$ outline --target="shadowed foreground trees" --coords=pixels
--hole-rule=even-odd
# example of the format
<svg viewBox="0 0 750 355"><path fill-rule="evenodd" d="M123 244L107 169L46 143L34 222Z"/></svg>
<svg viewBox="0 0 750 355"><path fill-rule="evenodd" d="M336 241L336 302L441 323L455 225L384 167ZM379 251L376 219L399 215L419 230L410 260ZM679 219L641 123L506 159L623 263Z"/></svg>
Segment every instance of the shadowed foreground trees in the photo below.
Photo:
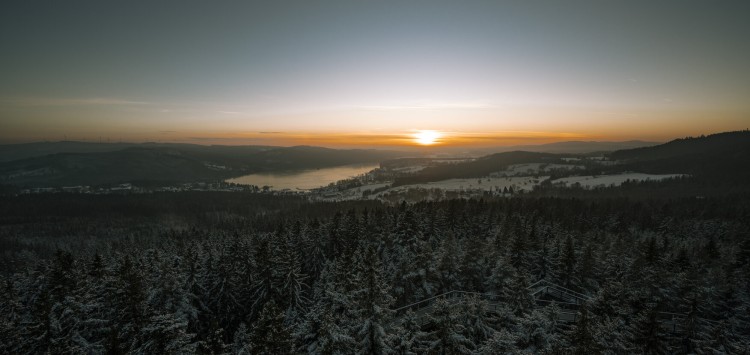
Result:
<svg viewBox="0 0 750 355"><path fill-rule="evenodd" d="M91 223L108 226L128 220L136 230L145 224L139 217L104 214L75 225L62 221L68 230L63 238L51 236L46 222L3 226L3 242L28 243L33 234L41 244L58 248L51 257L36 257L28 250L24 256L28 265L2 276L0 292L0 353L82 352L87 353L319 353L323 354L380 353L414 354L428 352L452 354L514 352L551 353L568 350L578 353L611 352L678 353L742 352L748 349L750 290L748 203L741 198L636 202L623 199L579 200L529 198L492 201L451 201L394 206L297 204L297 214L266 214L259 225L255 216L237 214L212 224L201 219L186 228L157 230L127 242L131 229L107 229L109 245L91 237ZM589 304L579 309L577 324L559 322L559 306L539 307L525 288L541 277L589 296ZM394 320L394 309L452 290L494 294L502 301L492 307L480 299L468 298L461 302L438 301L428 314L407 313ZM680 315L671 332L662 326L661 311Z"/></svg>

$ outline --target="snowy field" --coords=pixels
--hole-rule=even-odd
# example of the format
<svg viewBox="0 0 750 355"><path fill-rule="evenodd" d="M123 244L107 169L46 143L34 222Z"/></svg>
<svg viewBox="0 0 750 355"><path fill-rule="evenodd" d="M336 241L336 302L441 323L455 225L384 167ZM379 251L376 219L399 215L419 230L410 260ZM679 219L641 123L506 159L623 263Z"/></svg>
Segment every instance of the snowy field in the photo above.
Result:
<svg viewBox="0 0 750 355"><path fill-rule="evenodd" d="M391 188L365 196L361 193L367 190L373 190L387 186L391 183L372 184L363 186L325 195L319 197L319 200L338 201L362 199L377 199L385 195L396 193L402 193L412 189L423 189L427 190L438 189L445 191L465 192L474 191L501 191L505 188L512 189L515 191L530 191L541 182L550 178L547 176L534 177L528 176L521 177L491 177L459 179L452 179L426 183L406 185Z"/></svg>
<svg viewBox="0 0 750 355"><path fill-rule="evenodd" d="M389 181L385 183L380 183L364 185L359 187L349 189L338 192L325 194L322 196L321 200L339 201L350 200L358 200L363 198L363 192L368 190L372 191L376 189L382 188L391 184ZM366 195L364 198L368 198Z"/></svg>
<svg viewBox="0 0 750 355"><path fill-rule="evenodd" d="M525 163L523 164L515 164L511 165L505 170L492 174L498 176L518 176L531 175L556 170L565 170L584 169L585 167L580 165L562 164L534 163Z"/></svg>
<svg viewBox="0 0 750 355"><path fill-rule="evenodd" d="M590 176L575 176L558 179L551 182L554 184L563 184L566 186L570 186L574 184L579 183L582 187L587 188L606 186L618 186L627 180L636 181L648 181L646 180L656 181L684 176L681 174L662 174L662 175L638 173L622 173L624 174L612 175Z"/></svg>
<svg viewBox="0 0 750 355"><path fill-rule="evenodd" d="M543 173L550 170L560 169L575 170L584 168L580 165L531 163L511 165L507 170L494 174L490 177L474 178L451 179L433 182L406 185L389 188L373 193L375 190L386 188L391 182L369 184L337 192L329 192L317 197L320 200L337 201L367 199L379 199L389 195L405 193L411 189L424 190L431 190L438 189L446 192L473 193L485 191L500 192L507 188L516 192L523 191L531 191L542 182L548 180L549 176L534 177L529 175ZM616 175L582 176L572 176L551 181L552 183L569 187L578 184L584 188L619 186L626 181L656 181L684 176L683 174L664 174L660 175L630 172ZM369 194L363 196L363 192L370 190ZM495 174L509 174L501 177Z"/></svg>
<svg viewBox="0 0 750 355"><path fill-rule="evenodd" d="M373 190L384 187L390 185L390 182L386 182L384 183L379 183L364 185L354 189L346 190L348 191L357 190L364 191L369 190Z"/></svg>
<svg viewBox="0 0 750 355"><path fill-rule="evenodd" d="M538 178L527 176L521 177L487 177L481 178L451 179L426 183L407 185L395 187L382 192L381 194L393 192L400 192L411 188L432 189L441 189L447 191L458 191L473 190L494 191L512 187L515 191L524 190L529 191L541 182L549 178L548 176L542 176Z"/></svg>

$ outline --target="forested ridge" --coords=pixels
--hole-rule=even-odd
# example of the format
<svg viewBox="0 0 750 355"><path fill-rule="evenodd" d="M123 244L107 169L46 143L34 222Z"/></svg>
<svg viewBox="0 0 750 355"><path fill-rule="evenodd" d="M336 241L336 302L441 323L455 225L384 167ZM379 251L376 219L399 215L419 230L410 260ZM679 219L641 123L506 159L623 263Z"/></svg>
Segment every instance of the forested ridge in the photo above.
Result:
<svg viewBox="0 0 750 355"><path fill-rule="evenodd" d="M36 143L17 145L0 145L0 183L13 186L36 187L88 185L97 186L125 183L135 183L146 186L220 180L252 173L313 169L352 164L370 163L407 155L403 152L384 150L348 149L346 150L307 146L284 147L199 145L191 144L170 144L148 143L141 144L109 143L60 142L56 143Z"/></svg>
<svg viewBox="0 0 750 355"><path fill-rule="evenodd" d="M80 212L51 210L3 221L2 240L6 248L0 308L0 352L5 353L366 353L677 353L744 353L748 351L750 292L750 201L747 196L646 200L636 201L624 198L571 199L567 198L521 198L486 200L458 200L388 206L376 203L320 204L289 198L258 197L269 201L233 198L223 205L214 193L183 197L194 203L156 207L141 213L130 204L159 206L160 197L99 197L97 204L111 207L96 215L85 211L86 202L79 202ZM541 278L586 295L590 300L578 309L577 323L560 322L558 305L541 306L531 297L527 286ZM460 302L437 301L426 316L410 313L396 318L393 309L455 289L497 295L502 306L490 308L484 299L469 297ZM678 331L669 331L659 324L659 312L679 314ZM13 201L21 207L32 202L19 197Z"/></svg>

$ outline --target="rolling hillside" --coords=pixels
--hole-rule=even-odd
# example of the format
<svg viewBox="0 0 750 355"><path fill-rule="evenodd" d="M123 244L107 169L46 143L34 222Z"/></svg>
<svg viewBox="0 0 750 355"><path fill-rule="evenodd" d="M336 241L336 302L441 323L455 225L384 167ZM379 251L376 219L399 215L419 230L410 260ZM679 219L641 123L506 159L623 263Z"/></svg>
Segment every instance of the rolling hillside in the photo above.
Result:
<svg viewBox="0 0 750 355"><path fill-rule="evenodd" d="M254 172L298 170L319 168L366 162L377 162L402 156L402 152L371 150L340 150L306 146L290 147L171 145L146 145L129 146L119 150L105 151L109 146L102 147L94 146L86 149L100 149L98 152L58 153L0 163L0 183L25 186L101 185L134 182L147 184L185 182L228 178Z"/></svg>
<svg viewBox="0 0 750 355"><path fill-rule="evenodd" d="M621 169L652 173L680 173L689 174L705 180L747 182L750 178L750 131L736 131L714 134L706 136L677 139L661 145L656 146L616 151L612 153L610 157L621 162Z"/></svg>
<svg viewBox="0 0 750 355"><path fill-rule="evenodd" d="M706 182L710 181L733 182L741 183L750 180L750 131L736 131L691 138L677 139L664 144L616 151L609 154L609 158L614 161L615 165L590 165L587 169L587 174L613 174L630 171L657 174L687 174ZM489 155L467 162L430 167L412 175L397 179L394 186L430 182L458 178L474 178L486 176L491 173L505 169L509 165L527 163L551 163L562 162L562 158L570 155L521 151L516 151Z"/></svg>

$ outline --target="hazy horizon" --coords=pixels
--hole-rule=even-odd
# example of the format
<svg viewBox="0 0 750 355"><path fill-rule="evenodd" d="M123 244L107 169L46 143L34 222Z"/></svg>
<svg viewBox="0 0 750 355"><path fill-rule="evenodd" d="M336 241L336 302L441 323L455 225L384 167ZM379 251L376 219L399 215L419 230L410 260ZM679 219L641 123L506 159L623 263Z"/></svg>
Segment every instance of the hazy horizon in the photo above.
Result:
<svg viewBox="0 0 750 355"><path fill-rule="evenodd" d="M527 1L489 2L393 2L357 3L330 1L320 3L182 2L178 8L167 2L133 2L114 4L84 1L66 2L8 2L0 15L0 77L0 143L66 140L193 143L204 144L351 147L484 147L542 144L563 141L667 141L671 139L747 128L750 114L750 41L749 3L737 1L716 4L685 0L676 4L633 1L620 3Z"/></svg>
<svg viewBox="0 0 750 355"><path fill-rule="evenodd" d="M531 143L478 146L450 145L438 143L426 146L409 142L398 145L392 145L374 144L369 146L364 144L339 145L331 146L300 143L296 144L245 144L242 139L219 139L215 141L203 140L188 140L184 141L178 140L115 140L103 138L89 139L79 139L65 138L60 140L33 140L13 142L0 141L0 145L50 144L69 143L114 144L186 144L206 146L258 146L281 147L292 147L303 146L338 149L410 149L425 150L465 148L507 148L527 146L531 147L571 143L594 144L605 144L632 143L636 142L645 143L661 144L668 141L649 141L640 139L620 140L579 140L575 139L563 140L541 143ZM684 137L673 137L671 140L697 136L686 136ZM726 132L710 132L712 133L696 135L708 135ZM416 138L403 138L410 141Z"/></svg>

